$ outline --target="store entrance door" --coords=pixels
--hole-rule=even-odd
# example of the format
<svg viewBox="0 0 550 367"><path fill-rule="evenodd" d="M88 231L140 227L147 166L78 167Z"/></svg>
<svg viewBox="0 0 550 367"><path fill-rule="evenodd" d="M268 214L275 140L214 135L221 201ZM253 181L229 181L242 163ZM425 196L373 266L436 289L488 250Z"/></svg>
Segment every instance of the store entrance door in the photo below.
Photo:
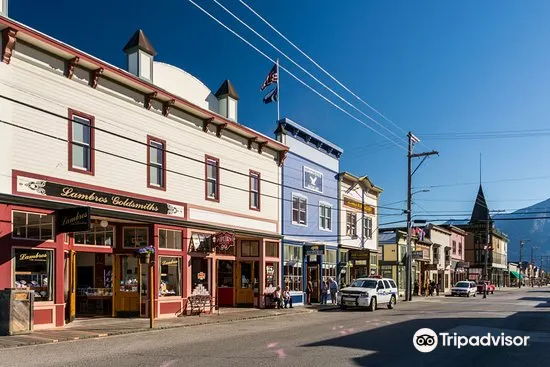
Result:
<svg viewBox="0 0 550 367"><path fill-rule="evenodd" d="M313 287L313 290L311 296L311 302L317 303L320 302L320 277L319 264L308 264L308 275L311 279Z"/></svg>
<svg viewBox="0 0 550 367"><path fill-rule="evenodd" d="M118 317L140 317L140 312L139 271L139 261L136 256L122 255L115 255L114 267L113 272L114 276L113 287L113 316Z"/></svg>
<svg viewBox="0 0 550 367"><path fill-rule="evenodd" d="M237 263L237 270L235 273L236 276L235 283L237 285L236 290L236 300L237 306L247 306L252 307L254 304L254 285L257 281L254 276L254 265L255 265L253 261L243 261Z"/></svg>

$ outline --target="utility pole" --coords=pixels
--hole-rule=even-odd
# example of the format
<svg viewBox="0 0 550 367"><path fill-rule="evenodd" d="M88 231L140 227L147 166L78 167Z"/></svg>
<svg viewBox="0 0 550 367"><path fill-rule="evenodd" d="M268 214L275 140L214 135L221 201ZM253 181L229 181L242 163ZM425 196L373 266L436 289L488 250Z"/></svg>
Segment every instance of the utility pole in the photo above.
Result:
<svg viewBox="0 0 550 367"><path fill-rule="evenodd" d="M412 201L412 177L428 156L439 154L437 151L413 154L413 144L418 143L420 140L410 132L408 134L408 164L407 187L407 251L406 274L406 290L405 299L408 301L412 301L412 258L411 235L411 228L412 224L411 221L412 217L411 213ZM412 158L424 157L413 172L412 168Z"/></svg>
<svg viewBox="0 0 550 367"><path fill-rule="evenodd" d="M521 288L522 278L522 259L523 247L525 242L524 240L520 240L520 249L519 268L519 275L518 284L518 288Z"/></svg>
<svg viewBox="0 0 550 367"><path fill-rule="evenodd" d="M531 248L531 252L530 269L530 281L532 288L534 285L535 274L534 271L534 266L535 266L533 254L534 250L539 248L536 246L532 246Z"/></svg>

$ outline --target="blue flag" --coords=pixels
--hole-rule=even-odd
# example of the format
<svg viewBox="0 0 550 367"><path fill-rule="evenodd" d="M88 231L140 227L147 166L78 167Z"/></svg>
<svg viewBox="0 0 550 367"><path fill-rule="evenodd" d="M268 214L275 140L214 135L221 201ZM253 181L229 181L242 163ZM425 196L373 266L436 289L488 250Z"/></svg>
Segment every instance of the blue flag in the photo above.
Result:
<svg viewBox="0 0 550 367"><path fill-rule="evenodd" d="M263 99L263 102L266 104L273 102L278 100L278 87L275 87L272 91L267 94Z"/></svg>

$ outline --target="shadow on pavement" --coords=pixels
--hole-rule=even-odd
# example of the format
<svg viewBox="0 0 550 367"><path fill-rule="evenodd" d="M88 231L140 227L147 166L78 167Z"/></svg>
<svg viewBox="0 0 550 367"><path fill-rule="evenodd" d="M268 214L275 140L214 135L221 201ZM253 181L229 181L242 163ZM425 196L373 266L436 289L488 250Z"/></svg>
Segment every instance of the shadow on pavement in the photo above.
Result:
<svg viewBox="0 0 550 367"><path fill-rule="evenodd" d="M441 346L441 339L438 347L432 353L422 353L416 350L413 344L413 337L416 331L422 328L430 328L437 333L444 332L456 332L460 335L485 335L489 332L494 335L499 336L501 331L510 336L519 336L532 334L549 333L547 342L550 342L550 312L520 312L506 318L459 318L458 312L456 318L434 318L416 319L382 327L359 332L305 345L305 347L335 347L350 348L365 351L365 355L351 359L359 366L432 365L458 366L479 365L495 366L522 365L526 363L535 363L543 365L550 365L550 353L547 353L545 343L535 342L526 347L464 347L460 349Z"/></svg>

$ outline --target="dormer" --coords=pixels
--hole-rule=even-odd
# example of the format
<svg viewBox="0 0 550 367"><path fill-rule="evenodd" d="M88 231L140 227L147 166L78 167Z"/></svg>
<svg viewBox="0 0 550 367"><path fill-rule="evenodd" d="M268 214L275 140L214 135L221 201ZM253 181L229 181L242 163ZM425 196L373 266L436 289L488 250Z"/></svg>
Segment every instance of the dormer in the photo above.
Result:
<svg viewBox="0 0 550 367"><path fill-rule="evenodd" d="M131 73L153 84L153 59L157 54L142 30L138 29L127 43L123 50L127 55L127 70Z"/></svg>
<svg viewBox="0 0 550 367"><path fill-rule="evenodd" d="M0 16L8 17L8 0L0 0Z"/></svg>
<svg viewBox="0 0 550 367"><path fill-rule="evenodd" d="M215 94L219 102L219 113L230 120L237 121L238 103L239 97L229 80L225 80Z"/></svg>

